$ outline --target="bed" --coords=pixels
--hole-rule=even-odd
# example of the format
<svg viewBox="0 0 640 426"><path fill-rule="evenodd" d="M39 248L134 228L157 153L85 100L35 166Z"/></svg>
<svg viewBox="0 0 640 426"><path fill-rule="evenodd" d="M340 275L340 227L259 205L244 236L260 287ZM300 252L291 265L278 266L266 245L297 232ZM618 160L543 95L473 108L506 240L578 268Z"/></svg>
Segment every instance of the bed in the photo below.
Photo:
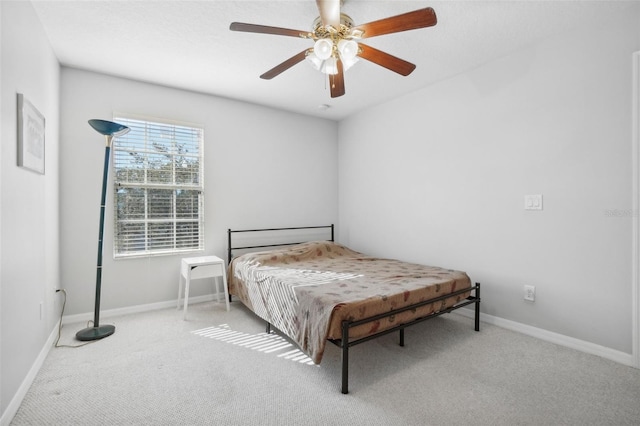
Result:
<svg viewBox="0 0 640 426"><path fill-rule="evenodd" d="M267 322L267 333L273 326L292 340L317 364L321 362L327 341L342 348L342 393L348 393L349 348L382 335L399 331L399 345L404 346L404 328L471 304L475 304L475 330L479 332L480 283L473 285L466 272L365 255L335 242L333 225L326 226L238 230L228 230L228 278L229 294L236 297L253 312ZM331 237L321 240L250 245L235 245L234 236L241 233L314 230L327 228ZM234 257L233 253L238 250L255 250Z"/></svg>

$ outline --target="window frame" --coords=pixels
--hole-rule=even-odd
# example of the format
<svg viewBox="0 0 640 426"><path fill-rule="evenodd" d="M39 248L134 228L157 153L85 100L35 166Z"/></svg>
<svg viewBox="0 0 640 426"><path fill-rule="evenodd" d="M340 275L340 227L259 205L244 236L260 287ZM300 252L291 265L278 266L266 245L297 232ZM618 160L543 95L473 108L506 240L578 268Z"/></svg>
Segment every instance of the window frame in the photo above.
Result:
<svg viewBox="0 0 640 426"><path fill-rule="evenodd" d="M179 128L194 131L198 153L185 155L194 159L197 163L197 183L178 183L176 177L176 156L181 155L175 152L171 153L171 182L167 183L156 180L148 181L150 168L148 161L149 155L155 153L148 147L151 141L149 135L145 134L143 146L137 146L125 148L120 146L121 140L127 140L127 134L113 140L111 156L113 160L112 170L114 223L113 240L113 259L124 259L174 255L205 252L204 212L205 202L204 173L204 125L120 112L114 112L113 121L129 126L133 129L136 122L141 122L140 126L145 128L146 134L150 128L156 131L169 130L175 132ZM135 219L128 218L122 219L119 213L119 192L124 188L140 189L144 195L144 217ZM118 177L119 166L117 154L135 152L145 158L143 170L144 182L120 181ZM152 190L171 190L171 214L163 217L151 217L153 204L149 197ZM132 244L135 240L128 241L119 230L122 223L139 224L144 226L143 248L139 250L119 250L123 245ZM193 218L180 218L177 206L179 191L196 191L197 201L197 215ZM149 233L149 228L160 223L171 223L171 247L153 247ZM198 231L181 234L178 230L179 223L192 223ZM196 243L184 248L179 247L180 236L191 236ZM175 138L171 143L176 143Z"/></svg>

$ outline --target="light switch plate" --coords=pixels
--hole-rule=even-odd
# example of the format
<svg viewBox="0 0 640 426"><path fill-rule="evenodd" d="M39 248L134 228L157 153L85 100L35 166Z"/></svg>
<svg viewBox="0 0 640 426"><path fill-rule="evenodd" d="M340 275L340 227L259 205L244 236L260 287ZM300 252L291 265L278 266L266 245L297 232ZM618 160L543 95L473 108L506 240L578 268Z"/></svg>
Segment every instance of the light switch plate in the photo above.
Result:
<svg viewBox="0 0 640 426"><path fill-rule="evenodd" d="M543 210L543 199L542 194L537 194L533 195L525 195L524 204L525 211L526 210Z"/></svg>

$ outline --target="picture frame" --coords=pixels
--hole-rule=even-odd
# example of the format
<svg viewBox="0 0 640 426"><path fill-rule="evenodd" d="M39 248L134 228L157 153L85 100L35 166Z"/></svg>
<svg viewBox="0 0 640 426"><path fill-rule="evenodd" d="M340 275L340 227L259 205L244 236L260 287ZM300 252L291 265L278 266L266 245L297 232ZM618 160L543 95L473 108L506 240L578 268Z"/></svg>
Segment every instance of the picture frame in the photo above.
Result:
<svg viewBox="0 0 640 426"><path fill-rule="evenodd" d="M23 94L17 93L17 115L18 119L17 128L17 160L18 166L22 167L40 174L45 174L45 118Z"/></svg>

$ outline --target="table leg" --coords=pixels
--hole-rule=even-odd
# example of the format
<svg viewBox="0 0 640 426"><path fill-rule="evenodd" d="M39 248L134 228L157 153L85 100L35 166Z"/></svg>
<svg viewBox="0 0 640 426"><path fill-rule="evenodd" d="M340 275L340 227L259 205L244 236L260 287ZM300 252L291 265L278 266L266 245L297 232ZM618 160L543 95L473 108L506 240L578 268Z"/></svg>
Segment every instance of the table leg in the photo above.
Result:
<svg viewBox="0 0 640 426"><path fill-rule="evenodd" d="M184 305L183 320L186 320L187 316L188 301L189 297L190 279L190 271L188 271L185 281L185 288Z"/></svg>
<svg viewBox="0 0 640 426"><path fill-rule="evenodd" d="M219 285L221 281L222 280L218 280L219 277L217 275L215 278L214 276L214 281L216 292L216 298L218 303L220 303L220 294Z"/></svg>
<svg viewBox="0 0 640 426"><path fill-rule="evenodd" d="M180 273L179 278L178 293L177 306L177 310L181 309L180 308L180 302L182 295L182 273Z"/></svg>
<svg viewBox="0 0 640 426"><path fill-rule="evenodd" d="M226 279L226 276L224 272L224 267L223 270L222 278L224 293L225 297L226 309L228 312L230 309L229 300L228 287Z"/></svg>

